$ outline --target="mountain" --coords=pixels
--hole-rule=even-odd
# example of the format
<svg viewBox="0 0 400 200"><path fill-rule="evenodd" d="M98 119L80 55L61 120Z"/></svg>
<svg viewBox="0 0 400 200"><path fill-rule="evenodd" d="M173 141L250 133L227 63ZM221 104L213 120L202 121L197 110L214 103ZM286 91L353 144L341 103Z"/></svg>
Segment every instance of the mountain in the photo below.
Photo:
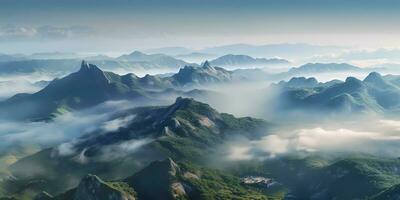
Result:
<svg viewBox="0 0 400 200"><path fill-rule="evenodd" d="M83 61L80 70L65 77L60 79L56 79L51 82L43 89L33 94L18 94L7 100L0 103L2 109L1 116L9 118L24 119L47 119L53 115L65 112L69 110L79 109L93 106L108 100L116 100L124 98L138 98L140 97L147 98L143 91L143 86L146 86L146 82L131 74L122 76L109 72L104 72L96 66Z"/></svg>
<svg viewBox="0 0 400 200"><path fill-rule="evenodd" d="M134 62L145 62L149 63L156 64L163 67L174 68L178 69L179 68L186 65L191 65L182 60L176 59L170 56L168 56L164 54L145 54L141 52L137 51L135 51L132 53L127 55L123 55L117 58L117 60L129 61Z"/></svg>
<svg viewBox="0 0 400 200"><path fill-rule="evenodd" d="M188 54L192 52L194 50L183 47L164 47L162 48L156 48L144 50L145 53L152 54L164 54L172 56L180 55L184 54Z"/></svg>
<svg viewBox="0 0 400 200"><path fill-rule="evenodd" d="M320 84L319 83L315 78L311 77L312 78L298 77L292 77L288 82L282 81L278 83L278 86L294 88L311 88L316 87Z"/></svg>
<svg viewBox="0 0 400 200"><path fill-rule="evenodd" d="M206 48L199 52L208 53L219 55L232 54L242 55L243 54L252 56L257 57L279 57L293 59L300 59L306 57L310 57L316 55L330 53L340 53L343 49L342 47L332 46L322 46L306 44L297 43L291 44L285 43L280 44L255 45L243 44L236 44L228 45Z"/></svg>
<svg viewBox="0 0 400 200"><path fill-rule="evenodd" d="M1 54L0 52L0 62L7 62L12 61L19 60L23 59L23 57L19 55L15 55Z"/></svg>
<svg viewBox="0 0 400 200"><path fill-rule="evenodd" d="M37 74L41 74L50 76L62 76L66 74L70 73L79 69L80 60L70 59L65 59L61 60L14 60L6 62L0 62L0 75L18 75Z"/></svg>
<svg viewBox="0 0 400 200"><path fill-rule="evenodd" d="M134 175L124 180L137 191L139 199L152 199L156 200L169 199L250 199L267 199L266 195L256 191L256 188L247 187L243 186L238 178L228 173L197 166L187 162L176 163L171 159L169 158L162 161L156 161ZM157 182L151 181L155 179L159 180Z"/></svg>
<svg viewBox="0 0 400 200"><path fill-rule="evenodd" d="M62 146L68 146L69 151L65 151L59 146L53 147L21 159L12 165L10 169L15 179L7 183L12 191L29 191L29 185L20 184L21 182L39 180L35 186L37 190L47 191L51 194L56 194L76 184L76 178L81 178L90 173L112 180L123 178L141 169L145 165L153 161L169 157L179 161L189 161L198 163L207 162L207 156L219 152L217 147L232 137L239 136L251 139L260 138L271 126L265 121L248 117L238 118L228 114L220 113L206 104L187 98L177 98L175 103L169 106L155 107L141 107L127 110L113 116L109 121L119 121L125 119L130 119L124 127L111 131L97 130L67 143ZM31 166L29 171L25 170L27 166Z"/></svg>
<svg viewBox="0 0 400 200"><path fill-rule="evenodd" d="M89 174L82 179L78 186L74 191L73 200L104 199L104 200L108 199L123 200L134 200L136 195L134 190L130 189L127 185L123 183L113 182L106 182L102 180L98 177L94 175Z"/></svg>
<svg viewBox="0 0 400 200"><path fill-rule="evenodd" d="M327 156L314 155L305 156L284 156L278 159L274 159L268 160L261 164L262 173L272 174L283 184L292 189L289 196L295 199L314 199L318 200L331 199L341 199L345 200L358 199L372 199L379 194L391 191L395 191L396 185L399 185L399 174L397 169L400 162L399 158L385 158L365 155L361 156L349 155L351 156L343 156L339 158L334 158ZM392 198L382 198L386 200Z"/></svg>
<svg viewBox="0 0 400 200"><path fill-rule="evenodd" d="M25 59L39 59L37 60L44 59L78 59L83 57L84 56L75 53L61 52L43 52L41 53L35 53L25 57L27 58Z"/></svg>
<svg viewBox="0 0 400 200"><path fill-rule="evenodd" d="M186 66L177 73L169 77L164 77L147 75L143 77L138 77L133 74L120 75L109 72L103 71L95 65L82 61L80 70L60 79L56 79L52 81L45 87L36 93L30 94L20 93L4 101L0 102L0 117L5 117L11 119L48 120L55 116L69 111L82 109L97 105L106 101L113 100L130 99L159 101L168 96L179 96L200 97L199 92L179 90L182 87L209 84L222 83L232 81L232 72L223 69L218 67L212 67L206 62L202 67ZM206 95L207 92L203 90L201 95ZM211 96L216 94L210 91Z"/></svg>
<svg viewBox="0 0 400 200"><path fill-rule="evenodd" d="M184 60L188 62L191 62L200 63L205 60L216 59L214 58L218 57L217 55L205 53L197 52L191 52L193 53L184 54L180 54L173 57Z"/></svg>
<svg viewBox="0 0 400 200"><path fill-rule="evenodd" d="M180 69L178 73L171 76L172 82L173 82L178 85L183 86L187 85L210 84L229 82L233 80L232 72L219 67L215 67L211 66L209 62L207 60L203 65L202 67L189 66L185 66L185 67Z"/></svg>
<svg viewBox="0 0 400 200"><path fill-rule="evenodd" d="M345 82L332 82L328 85L319 85L312 88L283 89L282 95L280 97L284 103L282 107L304 110L325 111L341 113L341 112L350 113L368 112L375 113L390 113L399 111L400 102L396 100L400 97L399 79L398 77L388 76L383 77L378 73L372 71L363 81L353 77L348 77ZM309 81L315 84L315 81Z"/></svg>
<svg viewBox="0 0 400 200"><path fill-rule="evenodd" d="M296 68L292 68L286 73L293 74L304 74L323 73L335 72L354 71L361 71L362 69L358 67L344 63L309 63Z"/></svg>
<svg viewBox="0 0 400 200"><path fill-rule="evenodd" d="M274 80L281 80L288 79L293 77L310 76L318 77L320 79L326 79L326 76L330 77L334 77L338 79L345 79L344 75L353 75L351 74L358 75L363 74L367 75L370 71L367 71L371 69L361 68L345 63L308 63L297 67L291 68L287 71L274 74L271 78Z"/></svg>
<svg viewBox="0 0 400 200"><path fill-rule="evenodd" d="M238 66L257 66L274 65L278 65L289 64L288 60L283 59L273 58L269 59L263 58L255 58L245 55L238 55L228 54L215 59L210 61L210 65L211 64L215 66L233 66L231 67Z"/></svg>
<svg viewBox="0 0 400 200"><path fill-rule="evenodd" d="M169 158L163 161L154 161L148 166L126 180L138 192L138 197L141 199L155 199L153 200L172 199L187 198L189 194L193 189L185 183L180 181L179 178L183 177L183 173L181 169L172 159ZM157 179L157 182L153 181Z"/></svg>
<svg viewBox="0 0 400 200"><path fill-rule="evenodd" d="M397 184L381 192L372 198L374 200L384 200L388 199L399 200L400 198L400 184Z"/></svg>
<svg viewBox="0 0 400 200"><path fill-rule="evenodd" d="M47 193L43 192L38 195L47 194L47 198L42 200L59 199L70 199L74 200L87 199L119 199L129 200L134 199L170 200L177 199L267 199L266 195L260 192L255 188L243 186L238 178L229 174L216 170L205 168L186 162L176 162L170 158L153 162L138 172L126 178L116 181L105 181L94 175L87 175L82 179L77 187L53 197Z"/></svg>
<svg viewBox="0 0 400 200"><path fill-rule="evenodd" d="M317 79L313 77L308 78L302 77L294 77L287 81L281 81L277 84L273 85L276 86L286 88L294 88L303 89L308 88L323 87L327 87L340 83L342 83L342 81L338 80L334 80L323 83L317 81Z"/></svg>
<svg viewBox="0 0 400 200"><path fill-rule="evenodd" d="M196 64L192 64L164 55L148 55L141 58L133 59L122 60L99 55L100 56L93 56L85 58L87 60L91 63L102 67L103 70L119 73L131 72L140 73L146 72L147 73L151 72L155 73L160 72L175 72L177 69L186 65L192 65L196 66ZM0 63L0 75L28 75L50 77L60 77L79 70L79 65L82 59L78 58L73 58L69 59L17 59L1 62Z"/></svg>

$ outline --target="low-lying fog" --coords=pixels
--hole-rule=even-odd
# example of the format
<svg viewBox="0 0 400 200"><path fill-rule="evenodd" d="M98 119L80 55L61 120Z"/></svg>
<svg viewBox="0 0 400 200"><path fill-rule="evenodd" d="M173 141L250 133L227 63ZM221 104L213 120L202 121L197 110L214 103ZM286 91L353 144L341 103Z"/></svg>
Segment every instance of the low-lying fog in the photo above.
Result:
<svg viewBox="0 0 400 200"><path fill-rule="evenodd" d="M304 152L329 154L334 153L361 153L393 157L400 155L400 120L375 117L350 120L345 123L341 120L325 120L316 118L313 124L308 120L300 118L294 121L290 118L275 117L281 113L274 113L274 106L276 102L276 91L269 89L270 84L277 81L266 81L244 82L203 87L201 88L218 92L221 96L209 98L205 101L220 112L230 113L239 117L248 116L266 119L278 126L273 132L268 132L262 139L255 141L250 141L242 138L238 138L227 143L224 150L228 159L235 160L264 159L289 154L304 153ZM10 122L4 121L0 123L0 151L5 149L15 144L31 144L44 146L49 146L65 142L101 127L105 129L123 126L123 122L119 121L109 122L109 116L118 111L131 107L152 104L148 102L138 102L120 101L118 102L107 102L95 107L82 111L70 113L60 116L51 122ZM41 80L51 80L51 77L34 75L17 78L13 77L5 78L0 76L0 99L8 97L21 92L34 92L42 88L31 83ZM362 79L369 73L328 73L312 75L322 82L334 79L344 80L347 76L353 76ZM114 148L136 148L143 143L129 143ZM126 71L117 73L125 75ZM9 82L10 79L17 82Z"/></svg>

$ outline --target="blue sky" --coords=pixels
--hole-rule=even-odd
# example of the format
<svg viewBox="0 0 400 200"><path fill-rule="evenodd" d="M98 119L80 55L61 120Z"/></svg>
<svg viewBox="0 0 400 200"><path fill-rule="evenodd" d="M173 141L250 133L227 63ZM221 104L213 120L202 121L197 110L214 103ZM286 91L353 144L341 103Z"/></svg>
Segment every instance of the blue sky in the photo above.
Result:
<svg viewBox="0 0 400 200"><path fill-rule="evenodd" d="M23 46L29 46L28 50L42 51L55 49L62 44L66 50L75 51L79 50L86 51L125 50L129 48L150 48L166 46L183 46L197 48L222 44L239 43L247 43L258 44L263 43L302 42L319 44L381 46L395 46L400 45L396 35L400 33L400 18L400 1L390 0L0 0L0 42L3 44L0 51L8 51L20 52Z"/></svg>

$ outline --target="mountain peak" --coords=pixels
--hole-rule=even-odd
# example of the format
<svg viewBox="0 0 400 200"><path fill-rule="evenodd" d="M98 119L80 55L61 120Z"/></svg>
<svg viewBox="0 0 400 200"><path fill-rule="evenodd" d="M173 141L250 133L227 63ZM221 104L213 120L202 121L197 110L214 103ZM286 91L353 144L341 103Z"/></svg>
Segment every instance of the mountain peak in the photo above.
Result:
<svg viewBox="0 0 400 200"><path fill-rule="evenodd" d="M105 182L95 175L88 174L88 175L83 178L79 184L77 188L74 196L74 200L98 199L100 199L104 198L104 197L100 195L107 195L113 197L112 199L121 200L134 200L135 198L130 194L128 194L113 187L109 184Z"/></svg>
<svg viewBox="0 0 400 200"><path fill-rule="evenodd" d="M186 106L196 101L192 98L189 98L177 97L175 103L172 105L175 107L181 107Z"/></svg>
<svg viewBox="0 0 400 200"><path fill-rule="evenodd" d="M92 71L100 72L104 72L101 69L96 66L97 65L87 63L85 60L82 60L81 67L79 71L80 72L92 72L90 71L94 72Z"/></svg>
<svg viewBox="0 0 400 200"><path fill-rule="evenodd" d="M375 72L371 72L364 80L364 82L370 82L383 81L382 77L379 73Z"/></svg>
<svg viewBox="0 0 400 200"><path fill-rule="evenodd" d="M142 56L143 55L147 55L137 50L136 50L130 54L130 55L134 56L132 55L138 55Z"/></svg>
<svg viewBox="0 0 400 200"><path fill-rule="evenodd" d="M81 65L80 71L81 70L88 70L89 68L89 64L84 60L82 60Z"/></svg>
<svg viewBox="0 0 400 200"><path fill-rule="evenodd" d="M203 68L207 69L212 68L208 60L206 60L202 66Z"/></svg>
<svg viewBox="0 0 400 200"><path fill-rule="evenodd" d="M348 77L347 77L345 81L345 83L359 83L362 82L358 79L354 77L350 77L352 76Z"/></svg>

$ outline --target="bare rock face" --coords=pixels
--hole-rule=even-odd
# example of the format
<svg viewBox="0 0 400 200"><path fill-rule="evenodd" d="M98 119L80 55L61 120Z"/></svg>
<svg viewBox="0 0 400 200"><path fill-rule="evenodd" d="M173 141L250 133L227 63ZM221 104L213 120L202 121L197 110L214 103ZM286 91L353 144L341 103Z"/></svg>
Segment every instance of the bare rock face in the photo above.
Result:
<svg viewBox="0 0 400 200"><path fill-rule="evenodd" d="M74 197L74 200L135 200L134 195L122 190L122 188L118 188L118 186L107 183L103 181L98 177L94 175L89 174L84 178L81 181L79 185L76 190Z"/></svg>
<svg viewBox="0 0 400 200"><path fill-rule="evenodd" d="M127 178L127 182L134 187L138 195L139 199L166 200L179 199L187 199L188 195L188 192L190 192L190 187L181 182L180 177L182 176L182 172L178 164L177 164L170 158L162 161L156 161L152 163L147 167L132 176Z"/></svg>

